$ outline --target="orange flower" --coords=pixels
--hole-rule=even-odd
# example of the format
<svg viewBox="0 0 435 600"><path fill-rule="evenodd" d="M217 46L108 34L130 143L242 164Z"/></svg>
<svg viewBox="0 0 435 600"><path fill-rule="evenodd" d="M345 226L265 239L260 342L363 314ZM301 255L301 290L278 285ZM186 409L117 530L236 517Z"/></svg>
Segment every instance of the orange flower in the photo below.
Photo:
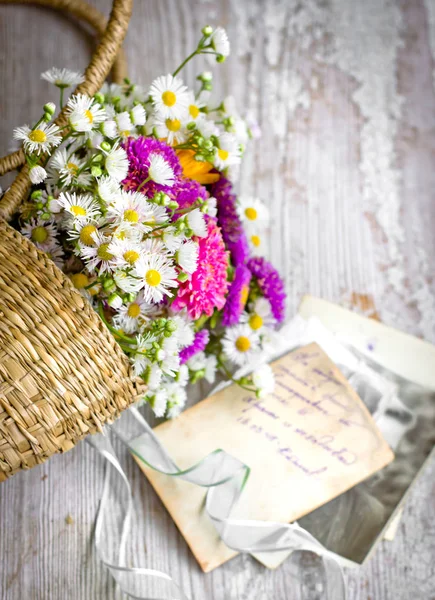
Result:
<svg viewBox="0 0 435 600"><path fill-rule="evenodd" d="M187 178L195 180L204 185L214 183L220 179L220 173L211 173L210 171L214 168L213 165L207 162L197 161L194 158L194 150L177 150L176 152L180 162L183 171L183 175Z"/></svg>

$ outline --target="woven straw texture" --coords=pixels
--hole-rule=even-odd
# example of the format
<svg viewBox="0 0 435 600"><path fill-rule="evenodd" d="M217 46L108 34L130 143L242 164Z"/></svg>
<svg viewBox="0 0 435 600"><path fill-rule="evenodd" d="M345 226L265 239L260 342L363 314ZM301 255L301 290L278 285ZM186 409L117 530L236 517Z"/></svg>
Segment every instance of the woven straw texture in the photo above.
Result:
<svg viewBox="0 0 435 600"><path fill-rule="evenodd" d="M55 453L69 450L85 435L101 430L102 425L113 420L146 390L139 381L133 381L130 365L127 358L94 310L50 259L0 218L0 482L22 469L27 469L42 462ZM106 29L85 73L86 81L75 91L92 95L100 88L116 58L126 32L132 7L132 0L114 0L112 12ZM0 216L10 217L25 199L30 185L27 168L25 165L0 204ZM64 9L69 5L76 17L87 5L81 0L40 0L36 3ZM21 151L0 160L0 174L20 166L24 159ZM56 122L61 125L66 122L62 112Z"/></svg>
<svg viewBox="0 0 435 600"><path fill-rule="evenodd" d="M0 223L0 482L21 468L30 468L46 459L54 453L67 450L86 435L100 430L103 423L112 421L145 390L133 384L128 359L93 309L49 258L25 238L5 223Z"/></svg>

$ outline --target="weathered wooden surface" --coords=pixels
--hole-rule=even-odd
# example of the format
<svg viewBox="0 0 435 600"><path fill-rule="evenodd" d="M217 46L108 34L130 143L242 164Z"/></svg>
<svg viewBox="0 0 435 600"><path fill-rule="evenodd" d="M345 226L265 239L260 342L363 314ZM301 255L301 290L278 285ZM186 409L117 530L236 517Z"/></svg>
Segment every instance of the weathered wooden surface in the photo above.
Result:
<svg viewBox="0 0 435 600"><path fill-rule="evenodd" d="M286 276L290 314L295 310L303 293L309 292L363 311L405 330L435 342L434 226L435 222L435 2L431 0L352 0L222 0L137 0L126 46L133 81L148 83L154 76L169 71L193 48L201 26L207 22L224 24L230 34L234 54L219 70L219 91L229 92L258 118L264 136L252 147L244 166L241 183L246 193L255 193L269 200L273 216L268 254ZM119 593L98 562L92 549L92 527L102 487L103 464L90 448L82 443L77 449L0 485L0 600L119 599ZM83 69L93 43L80 26L53 12L37 7L0 6L0 153L8 150L13 127L37 116L43 103L58 98L38 74L52 65ZM252 558L240 556L211 574L203 575L179 533L132 459L124 455L124 465L133 485L140 525L131 539L140 563L170 572L194 600L284 600L292 597L294 583L287 563L275 572L267 571ZM349 600L434 600L435 592L435 464L431 465L413 492L394 542L384 542L366 567L347 573ZM94 0L94 4L107 13L109 0ZM195 66L189 66L184 76L193 78Z"/></svg>

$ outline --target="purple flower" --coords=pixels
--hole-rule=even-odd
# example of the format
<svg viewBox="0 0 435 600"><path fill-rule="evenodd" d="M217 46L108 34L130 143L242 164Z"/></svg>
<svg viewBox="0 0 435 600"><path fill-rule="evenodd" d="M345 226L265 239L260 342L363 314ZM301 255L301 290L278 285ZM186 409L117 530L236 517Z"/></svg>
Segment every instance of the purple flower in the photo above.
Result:
<svg viewBox="0 0 435 600"><path fill-rule="evenodd" d="M209 331L205 329L197 332L194 339L193 343L189 346L181 350L179 355L180 357L180 364L184 364L191 358L198 353L204 350L209 340Z"/></svg>
<svg viewBox="0 0 435 600"><path fill-rule="evenodd" d="M171 189L170 196L177 201L180 209L184 209L193 205L197 200L199 198L206 200L208 196L207 190L200 184L197 181L184 179Z"/></svg>
<svg viewBox="0 0 435 600"><path fill-rule="evenodd" d="M236 197L233 193L231 184L226 178L221 177L219 181L212 185L211 190L211 194L217 199L218 222L222 230L222 235L226 245L230 252L232 260L234 266L245 264L249 257L249 248L247 239L241 222L237 212L236 203Z"/></svg>
<svg viewBox="0 0 435 600"><path fill-rule="evenodd" d="M150 156L155 154L161 155L173 170L176 183L182 176L182 169L175 151L165 143L153 138L147 137L140 137L136 139L130 138L125 142L124 147L127 153L129 164L128 174L122 183L125 189L135 191L149 176L148 170L150 162ZM161 191L165 193L169 193L173 187L158 184L151 180L141 187L141 191L149 197L153 197L156 192Z"/></svg>
<svg viewBox="0 0 435 600"><path fill-rule="evenodd" d="M263 295L269 302L271 306L272 313L277 322L280 323L285 319L285 303L286 295L284 289L284 284L276 269L267 261L261 257L250 258L247 265L252 274L256 279L259 287Z"/></svg>
<svg viewBox="0 0 435 600"><path fill-rule="evenodd" d="M244 309L249 293L249 286L251 278L251 272L246 266L241 264L236 267L233 280L231 284L223 311L222 324L226 327L238 324L241 315Z"/></svg>

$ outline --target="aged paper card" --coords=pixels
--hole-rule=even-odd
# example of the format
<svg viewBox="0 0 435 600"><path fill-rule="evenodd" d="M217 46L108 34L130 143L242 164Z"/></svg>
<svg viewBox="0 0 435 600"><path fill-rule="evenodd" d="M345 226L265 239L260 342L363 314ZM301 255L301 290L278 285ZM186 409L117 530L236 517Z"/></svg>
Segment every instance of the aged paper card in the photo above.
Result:
<svg viewBox="0 0 435 600"><path fill-rule="evenodd" d="M154 431L180 468L188 468L219 447L251 466L251 474L234 517L285 522L294 521L352 487L392 461L394 456L363 403L334 364L317 344L311 344L286 355L272 364L277 383L275 393L262 400L235 385L229 386L186 411L177 419L158 426ZM204 571L211 570L237 554L222 543L204 509L205 490L189 483L157 473L137 461L168 510Z"/></svg>

